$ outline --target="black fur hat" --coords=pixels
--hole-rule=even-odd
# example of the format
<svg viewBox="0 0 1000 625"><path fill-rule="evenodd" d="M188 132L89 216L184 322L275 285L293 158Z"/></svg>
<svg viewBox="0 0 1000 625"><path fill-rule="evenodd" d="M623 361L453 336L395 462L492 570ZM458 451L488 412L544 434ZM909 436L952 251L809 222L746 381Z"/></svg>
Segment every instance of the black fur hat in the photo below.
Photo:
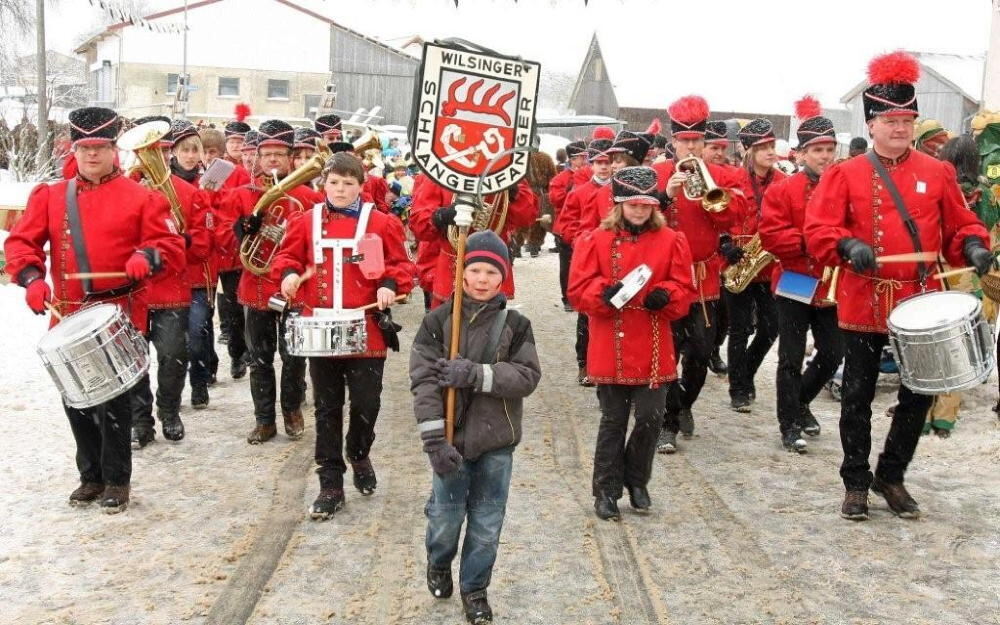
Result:
<svg viewBox="0 0 1000 625"><path fill-rule="evenodd" d="M751 121L740 130L738 134L739 139L744 148L748 149L754 146L763 144L777 140L776 139L771 121L764 118L758 118Z"/></svg>
<svg viewBox="0 0 1000 625"><path fill-rule="evenodd" d="M115 142L118 137L121 121L116 112L110 109L98 107L87 107L70 111L68 118L70 129L70 137L73 145L90 145Z"/></svg>
<svg viewBox="0 0 1000 625"><path fill-rule="evenodd" d="M270 145L287 147L291 149L294 145L294 137L295 131L293 127L286 122L276 119L273 119L262 122L258 130L260 138L257 149Z"/></svg>
<svg viewBox="0 0 1000 625"><path fill-rule="evenodd" d="M656 205L660 206L660 201L657 195L657 174L653 168L642 166L623 167L612 175L612 192L614 202L619 203L630 201Z"/></svg>

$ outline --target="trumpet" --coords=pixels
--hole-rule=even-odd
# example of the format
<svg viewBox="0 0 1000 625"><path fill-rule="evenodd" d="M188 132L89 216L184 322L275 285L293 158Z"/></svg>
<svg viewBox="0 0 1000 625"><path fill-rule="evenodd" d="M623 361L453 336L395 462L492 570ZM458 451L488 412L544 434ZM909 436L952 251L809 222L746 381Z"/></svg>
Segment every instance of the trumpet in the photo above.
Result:
<svg viewBox="0 0 1000 625"><path fill-rule="evenodd" d="M716 184L703 160L693 155L679 160L676 165L676 171L684 173L686 177L683 187L685 197L692 201L701 201L703 209L714 214L726 209L730 200L729 192Z"/></svg>
<svg viewBox="0 0 1000 625"><path fill-rule="evenodd" d="M150 188L162 192L169 202L172 216L180 232L186 231L186 222L181 205L171 180L171 175L158 146L158 142L171 129L168 123L161 121L152 121L132 128L121 135L117 140L117 145L120 149L133 152L138 160L132 170L141 172L148 183Z"/></svg>
<svg viewBox="0 0 1000 625"><path fill-rule="evenodd" d="M283 179L278 182L276 170L272 170L273 183L268 186L252 211L253 215L263 214L261 227L256 234L244 237L240 246L240 260L244 267L256 275L263 275L269 272L271 263L281 244L286 228L286 207L282 204L294 205L298 211L304 212L305 208L297 199L289 195L289 191L302 184L307 183L317 177L324 167L325 159L319 154L314 154L310 159Z"/></svg>

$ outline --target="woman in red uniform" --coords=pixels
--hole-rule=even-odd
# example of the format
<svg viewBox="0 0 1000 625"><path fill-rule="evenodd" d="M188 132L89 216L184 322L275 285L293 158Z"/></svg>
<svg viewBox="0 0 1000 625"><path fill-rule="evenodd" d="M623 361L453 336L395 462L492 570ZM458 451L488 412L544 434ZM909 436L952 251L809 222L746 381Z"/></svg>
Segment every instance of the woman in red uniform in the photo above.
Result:
<svg viewBox="0 0 1000 625"><path fill-rule="evenodd" d="M382 213L360 199L365 172L357 158L341 152L330 157L322 174L327 200L310 211L320 211L319 215L308 214L292 223L272 266L272 275L281 279L281 292L288 300L302 302L307 310L334 307L334 284L333 249L324 248L322 262L317 264L313 245L316 240L360 238L360 234L375 234L380 239L385 266L383 275L373 278L366 277L357 263L346 260L360 253L355 248L339 250L344 255L342 300L344 309L355 309L377 302L377 309L366 314L367 350L347 356L310 358L310 373L313 383L316 411L316 459L320 483L320 493L311 508L312 519L327 519L344 505L343 476L347 466L344 461L343 408L345 386L350 392L349 428L346 438L347 458L352 466L355 487L364 495L370 495L376 488L376 477L369 455L375 436L374 428L378 416L387 344L396 352L399 346L388 310L397 296L407 294L413 289L413 266L406 255L402 225L395 216ZM302 283L299 279L311 265L316 275Z"/></svg>
<svg viewBox="0 0 1000 625"><path fill-rule="evenodd" d="M615 173L612 181L616 206L598 229L580 236L576 242L570 274L569 297L575 308L589 316L588 376L597 384L602 414L596 443L593 482L596 515L603 519L620 519L617 501L627 487L631 505L638 511L647 511L651 505L647 488L664 410L668 383L677 378L670 322L687 314L695 295L691 275L691 255L684 236L665 226L656 189L657 173L649 167L626 167ZM652 271L652 276L640 291L619 308L611 300L623 287L622 278L644 262ZM626 444L629 411L634 404L636 424Z"/></svg>

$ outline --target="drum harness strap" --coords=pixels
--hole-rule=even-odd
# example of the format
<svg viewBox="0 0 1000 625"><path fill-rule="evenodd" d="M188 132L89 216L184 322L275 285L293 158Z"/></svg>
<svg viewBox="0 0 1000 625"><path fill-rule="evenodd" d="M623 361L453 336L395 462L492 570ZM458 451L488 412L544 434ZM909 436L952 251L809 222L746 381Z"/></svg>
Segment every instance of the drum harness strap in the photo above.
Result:
<svg viewBox="0 0 1000 625"><path fill-rule="evenodd" d="M65 200L67 219L70 230L70 236L79 270L83 273L91 273L91 268L85 242L77 199L77 179L72 177L67 184ZM115 299L131 293L137 284L131 281L128 285L95 292L91 279L85 277L82 281L84 295L84 303L99 300Z"/></svg>
<svg viewBox="0 0 1000 625"><path fill-rule="evenodd" d="M325 203L318 203L313 208L312 222L313 238L313 259L316 266L321 267L324 261L323 256L324 249L333 249L333 285L334 309L339 310L343 309L343 249L350 249L352 253L356 251L362 237L364 236L373 206L370 202L362 205L355 233L353 239L331 239L323 238L323 224L322 215L325 207ZM358 262L362 259L352 255L347 262Z"/></svg>
<svg viewBox="0 0 1000 625"><path fill-rule="evenodd" d="M919 253L923 252L918 230L915 222L909 212L897 187L883 164L875 152L872 150L866 153L866 157L872 165L874 169L885 185L891 196L898 213L911 239L915 252ZM923 261L917 261L918 275L922 293L926 291L926 281L931 272Z"/></svg>

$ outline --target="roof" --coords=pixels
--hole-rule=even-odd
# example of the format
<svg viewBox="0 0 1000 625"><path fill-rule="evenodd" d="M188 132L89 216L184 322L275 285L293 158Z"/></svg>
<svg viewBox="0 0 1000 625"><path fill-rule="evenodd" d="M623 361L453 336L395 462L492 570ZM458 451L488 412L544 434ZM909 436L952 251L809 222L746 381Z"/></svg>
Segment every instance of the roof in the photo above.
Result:
<svg viewBox="0 0 1000 625"><path fill-rule="evenodd" d="M272 0L275 2L281 4L328 24L333 27L367 41L396 55L412 60L418 58L408 52L389 45L358 31L343 25L327 17L289 0ZM82 42L75 50L76 54L81 54L93 44L118 30L131 26L132 22L118 22L95 34ZM144 17L145 21L150 21L183 13L186 7L182 6L154 13ZM188 12L226 0L200 0L188 4L187 8Z"/></svg>
<svg viewBox="0 0 1000 625"><path fill-rule="evenodd" d="M929 74L946 84L972 102L977 103L981 100L983 88L983 75L985 67L985 55L961 55L910 51L920 62L922 72ZM867 80L863 80L841 97L840 102L847 103L857 96L870 85Z"/></svg>

